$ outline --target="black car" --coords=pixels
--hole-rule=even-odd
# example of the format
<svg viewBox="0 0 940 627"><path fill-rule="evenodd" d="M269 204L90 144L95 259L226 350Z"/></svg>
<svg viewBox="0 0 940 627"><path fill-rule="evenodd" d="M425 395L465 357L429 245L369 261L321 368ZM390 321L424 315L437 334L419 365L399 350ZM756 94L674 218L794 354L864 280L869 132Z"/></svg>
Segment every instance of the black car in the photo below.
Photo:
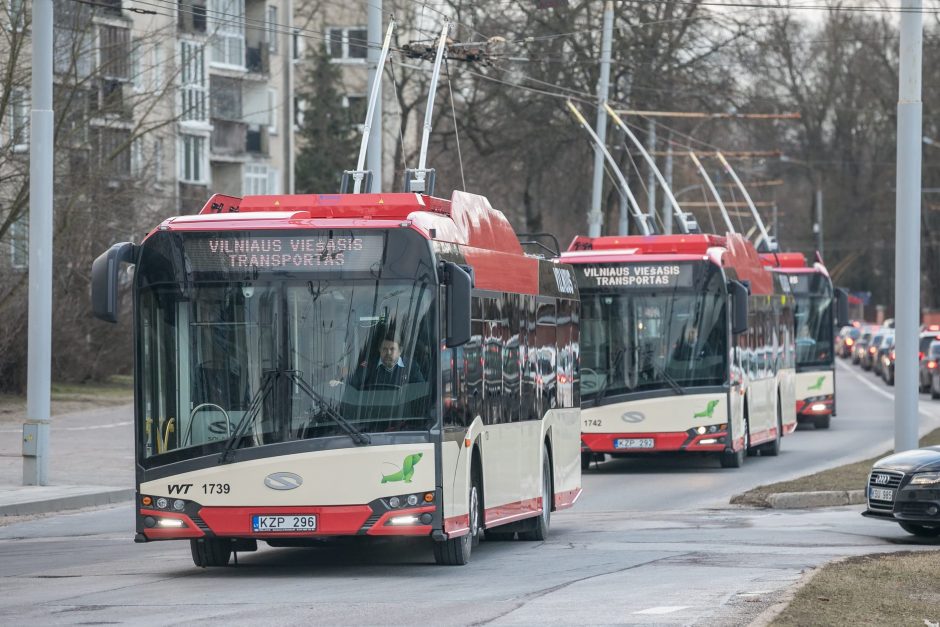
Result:
<svg viewBox="0 0 940 627"><path fill-rule="evenodd" d="M879 332L871 338L870 342L862 354L860 362L860 366L865 370L870 371L873 367L875 358L877 354L882 341L887 333L883 332Z"/></svg>
<svg viewBox="0 0 940 627"><path fill-rule="evenodd" d="M860 364L862 357L867 351L869 345L878 328L877 326L868 326L863 329L859 338L857 338L855 344L852 349L852 363L856 365Z"/></svg>
<svg viewBox="0 0 940 627"><path fill-rule="evenodd" d="M852 356L853 348L862 333L860 328L853 326L844 326L841 330L835 341L835 353L842 358L847 358Z"/></svg>
<svg viewBox="0 0 940 627"><path fill-rule="evenodd" d="M932 375L937 371L940 364L940 340L931 340L928 346L921 351L920 367L919 388L921 392L930 392Z"/></svg>
<svg viewBox="0 0 940 627"><path fill-rule="evenodd" d="M895 342L895 337L893 333L886 333L878 347L878 349L873 358L872 367L872 371L879 376L884 376L883 369L885 363L885 357L889 355L894 348Z"/></svg>
<svg viewBox="0 0 940 627"><path fill-rule="evenodd" d="M940 537L940 446L933 446L893 454L876 462L869 476L867 490L867 508L863 516L896 522L906 531L920 537Z"/></svg>

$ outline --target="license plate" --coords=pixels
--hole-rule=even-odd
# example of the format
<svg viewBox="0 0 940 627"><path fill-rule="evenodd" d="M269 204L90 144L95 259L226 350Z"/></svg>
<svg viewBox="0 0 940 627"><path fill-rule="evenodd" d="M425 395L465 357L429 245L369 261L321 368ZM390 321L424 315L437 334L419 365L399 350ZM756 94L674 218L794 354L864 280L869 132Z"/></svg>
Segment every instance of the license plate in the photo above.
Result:
<svg viewBox="0 0 940 627"><path fill-rule="evenodd" d="M893 501L894 491L890 489L874 488L870 488L869 498L873 500L888 501Z"/></svg>
<svg viewBox="0 0 940 627"><path fill-rule="evenodd" d="M654 438L623 438L614 440L614 448L619 449L649 449L654 448Z"/></svg>
<svg viewBox="0 0 940 627"><path fill-rule="evenodd" d="M252 528L254 532L307 532L316 531L317 527L317 519L316 515L276 515L256 515L252 517Z"/></svg>

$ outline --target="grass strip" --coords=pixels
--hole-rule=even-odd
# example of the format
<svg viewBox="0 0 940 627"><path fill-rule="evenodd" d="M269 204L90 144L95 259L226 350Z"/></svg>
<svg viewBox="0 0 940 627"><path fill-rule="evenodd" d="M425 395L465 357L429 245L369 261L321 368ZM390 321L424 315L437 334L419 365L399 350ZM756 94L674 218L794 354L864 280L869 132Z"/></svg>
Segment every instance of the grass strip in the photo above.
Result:
<svg viewBox="0 0 940 627"><path fill-rule="evenodd" d="M852 558L826 566L798 591L791 603L771 624L778 627L822 625L875 625L879 626L937 624L940 620L940 571L937 567L939 557L937 551L923 551L872 555Z"/></svg>
<svg viewBox="0 0 940 627"><path fill-rule="evenodd" d="M732 498L731 504L766 506L766 496L771 494L797 492L858 490L865 489L868 475L874 462L891 453L889 452L873 458L825 470L791 480L760 486ZM936 429L920 439L920 446L931 446L940 445L940 429Z"/></svg>

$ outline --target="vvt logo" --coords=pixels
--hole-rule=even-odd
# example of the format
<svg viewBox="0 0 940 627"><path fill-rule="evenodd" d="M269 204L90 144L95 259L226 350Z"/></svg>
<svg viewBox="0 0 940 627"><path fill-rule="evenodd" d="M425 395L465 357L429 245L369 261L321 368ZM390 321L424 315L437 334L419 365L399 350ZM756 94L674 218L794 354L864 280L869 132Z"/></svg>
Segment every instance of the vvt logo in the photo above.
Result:
<svg viewBox="0 0 940 627"><path fill-rule="evenodd" d="M289 490L294 489L303 484L303 478L296 474L288 472L276 472L265 477L264 484L268 488L276 490Z"/></svg>
<svg viewBox="0 0 940 627"><path fill-rule="evenodd" d="M645 420L646 416L642 412L638 411L629 411L622 414L621 419L625 422L633 424L641 422Z"/></svg>

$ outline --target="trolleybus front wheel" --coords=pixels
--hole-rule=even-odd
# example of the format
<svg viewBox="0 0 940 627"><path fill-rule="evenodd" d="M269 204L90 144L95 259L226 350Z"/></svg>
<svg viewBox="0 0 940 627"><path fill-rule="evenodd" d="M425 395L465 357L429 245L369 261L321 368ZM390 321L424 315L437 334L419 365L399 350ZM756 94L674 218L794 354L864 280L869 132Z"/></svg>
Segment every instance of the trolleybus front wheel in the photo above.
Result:
<svg viewBox="0 0 940 627"><path fill-rule="evenodd" d="M471 483L469 497L469 531L465 535L443 541L434 541L433 546L434 555L436 563L440 565L464 565L469 562L472 548L479 540L480 526L480 495L478 474L475 467L471 474Z"/></svg>
<svg viewBox="0 0 940 627"><path fill-rule="evenodd" d="M745 455L750 443L749 438L749 425L747 417L744 418L744 443L742 448L737 451L725 451L721 453L720 462L722 468L739 468L743 466Z"/></svg>
<svg viewBox="0 0 940 627"><path fill-rule="evenodd" d="M227 566L231 557L232 551L231 544L228 540L213 538L190 539L192 559L195 565L202 568Z"/></svg>

